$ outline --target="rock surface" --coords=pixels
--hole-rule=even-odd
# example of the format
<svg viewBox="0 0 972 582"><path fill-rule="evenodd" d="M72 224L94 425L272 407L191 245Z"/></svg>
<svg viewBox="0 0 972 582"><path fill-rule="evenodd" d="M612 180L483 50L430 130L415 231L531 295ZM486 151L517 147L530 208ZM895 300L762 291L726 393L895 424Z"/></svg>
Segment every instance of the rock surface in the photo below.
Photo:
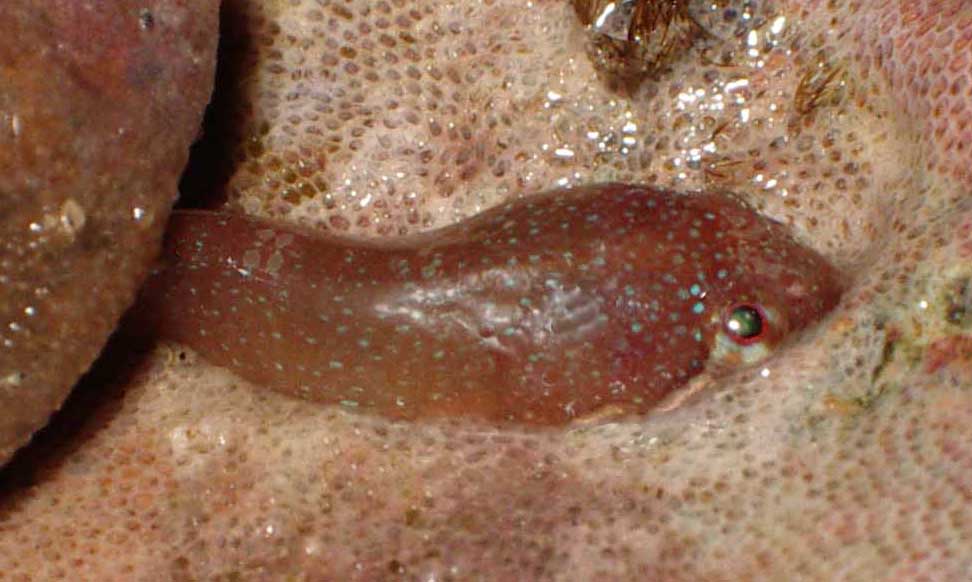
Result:
<svg viewBox="0 0 972 582"><path fill-rule="evenodd" d="M0 399L0 465L44 423L93 361L132 298L158 248L160 235L177 192L177 183L212 89L217 33L217 3L157 0L141 3L83 3L66 0L6 0L0 8Z"/></svg>

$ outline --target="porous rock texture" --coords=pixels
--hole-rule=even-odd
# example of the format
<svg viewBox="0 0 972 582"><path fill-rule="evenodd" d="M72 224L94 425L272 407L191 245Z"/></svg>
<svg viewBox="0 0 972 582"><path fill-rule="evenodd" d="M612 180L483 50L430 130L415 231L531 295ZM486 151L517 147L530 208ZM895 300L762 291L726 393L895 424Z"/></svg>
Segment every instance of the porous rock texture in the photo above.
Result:
<svg viewBox="0 0 972 582"><path fill-rule="evenodd" d="M391 424L350 411L309 405L240 381L176 346L162 347L68 436L7 475L0 515L0 572L13 579L592 580L955 580L968 578L972 563L972 268L968 117L972 7L963 0L692 2L711 35L636 87L614 87L588 57L590 37L567 4L553 1L387 2L228 1L236 60L226 108L229 207L363 235L391 236L454 221L511 197L564 184L619 178L687 190L697 187L735 191L845 270L848 290L833 315L759 364L722 379L699 377L679 407L641 420L535 433L462 424Z"/></svg>
<svg viewBox="0 0 972 582"><path fill-rule="evenodd" d="M144 3L5 0L0 8L0 465L41 426L96 357L133 297L158 249L162 230L177 193L177 183L211 92L217 35L216 3L155 0Z"/></svg>

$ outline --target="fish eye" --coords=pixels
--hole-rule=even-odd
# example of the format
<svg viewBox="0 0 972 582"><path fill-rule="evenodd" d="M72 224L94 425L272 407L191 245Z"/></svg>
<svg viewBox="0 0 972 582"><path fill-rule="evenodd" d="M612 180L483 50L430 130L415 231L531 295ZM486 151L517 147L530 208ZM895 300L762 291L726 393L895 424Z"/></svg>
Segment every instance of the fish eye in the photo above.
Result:
<svg viewBox="0 0 972 582"><path fill-rule="evenodd" d="M727 311L724 322L724 328L729 338L741 345L748 345L756 342L763 338L766 332L766 315L762 308L756 304L746 303L732 305Z"/></svg>
<svg viewBox="0 0 972 582"><path fill-rule="evenodd" d="M713 312L711 322L717 328L710 353L710 360L726 366L747 365L761 361L769 356L789 330L786 312L776 307L774 303L766 303L748 297L744 300L731 303L722 310Z"/></svg>

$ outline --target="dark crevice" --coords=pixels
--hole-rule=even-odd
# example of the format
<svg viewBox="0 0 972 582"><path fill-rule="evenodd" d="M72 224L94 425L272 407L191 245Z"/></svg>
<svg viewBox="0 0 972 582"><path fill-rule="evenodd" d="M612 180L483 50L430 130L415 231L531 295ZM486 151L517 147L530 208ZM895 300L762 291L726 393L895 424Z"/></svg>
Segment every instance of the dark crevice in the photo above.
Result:
<svg viewBox="0 0 972 582"><path fill-rule="evenodd" d="M7 464L0 469L0 520L22 496L17 494L42 481L45 474L55 470L88 441L99 429L110 421L120 409L125 387L131 385L145 361L146 346L133 346L130 338L122 338L117 335L112 337L99 358L85 375L81 378L59 410L53 414L48 424L34 435L30 443L20 449Z"/></svg>
<svg viewBox="0 0 972 582"><path fill-rule="evenodd" d="M893 361L898 341L897 333L892 330L885 334L884 344L883 344L881 356L879 360L872 370L871 377L871 382L872 386L876 385L879 378L887 366Z"/></svg>
<svg viewBox="0 0 972 582"><path fill-rule="evenodd" d="M238 1L225 1L220 8L220 37L217 56L217 65L213 98L207 108L199 138L191 148L189 161L180 181L178 208L217 208L227 200L226 187L235 170L236 162L233 158L239 134L237 109L242 101L242 79L250 63L244 56L251 52L252 39L246 26L247 19Z"/></svg>

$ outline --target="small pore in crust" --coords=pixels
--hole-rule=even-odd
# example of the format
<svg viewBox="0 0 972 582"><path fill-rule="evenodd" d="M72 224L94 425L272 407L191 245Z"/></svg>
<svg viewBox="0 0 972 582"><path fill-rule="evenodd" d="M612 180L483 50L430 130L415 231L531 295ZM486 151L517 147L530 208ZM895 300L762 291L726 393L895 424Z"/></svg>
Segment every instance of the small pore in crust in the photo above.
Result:
<svg viewBox="0 0 972 582"><path fill-rule="evenodd" d="M462 418L530 425L563 425L584 417L602 417L606 410L643 415L711 364L751 363L744 353L766 352L829 312L840 298L839 273L816 253L795 243L783 227L721 194L683 195L649 188L612 184L549 193L509 203L462 223L425 234L379 243L310 233L239 215L202 211L177 211L170 226L163 267L148 283L128 327L139 333L179 342L250 381L295 396L397 419Z"/></svg>

